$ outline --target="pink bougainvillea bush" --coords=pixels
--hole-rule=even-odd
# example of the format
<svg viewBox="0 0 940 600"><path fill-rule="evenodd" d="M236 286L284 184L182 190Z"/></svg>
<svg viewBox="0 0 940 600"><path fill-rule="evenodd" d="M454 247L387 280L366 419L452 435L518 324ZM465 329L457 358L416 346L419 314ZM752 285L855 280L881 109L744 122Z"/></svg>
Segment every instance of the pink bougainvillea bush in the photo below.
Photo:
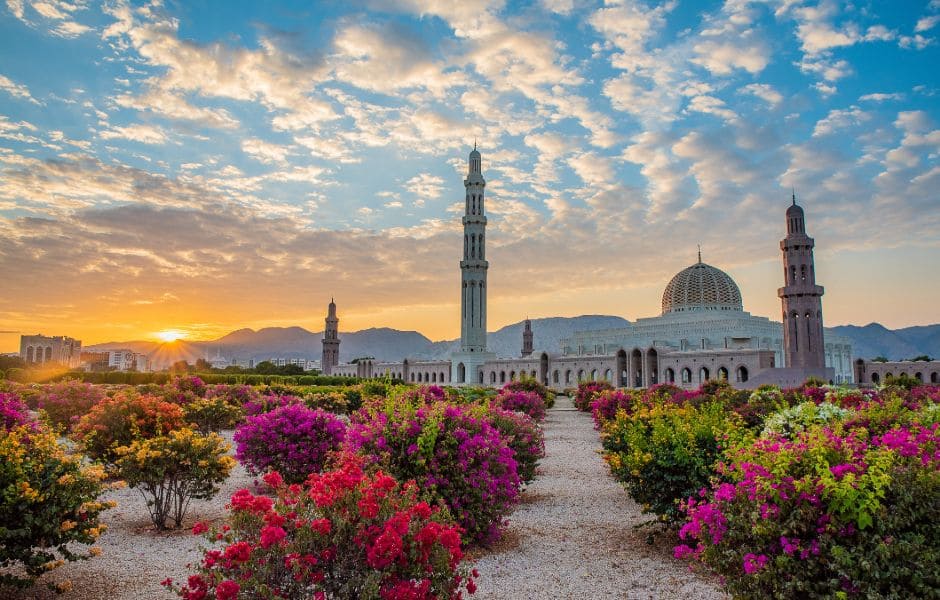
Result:
<svg viewBox="0 0 940 600"><path fill-rule="evenodd" d="M180 587L175 588L181 597L189 600L252 598L316 599L407 600L458 599L464 590L472 594L475 590L474 575L463 565L460 530L443 511L420 500L415 482L400 483L381 471L368 475L361 457L346 455L339 460L337 470L312 475L304 484L286 485L276 472L265 475L265 481L276 490L276 499L253 495L247 490L238 491L231 499L231 515L220 529L211 529L199 522L192 530L212 543L195 573ZM163 584L174 587L170 579Z"/></svg>
<svg viewBox="0 0 940 600"><path fill-rule="evenodd" d="M164 394L167 401L173 402L179 404L186 404L193 401L198 398L204 397L207 391L208 387L200 377L194 375L178 376L173 379L164 386Z"/></svg>
<svg viewBox="0 0 940 600"><path fill-rule="evenodd" d="M247 418L245 423L235 431L234 440L237 445L236 457L251 473L260 474L269 470L277 471L292 484L302 482L311 474L322 470L329 454L339 449L345 436L345 424L338 417L325 411L310 409L301 404L288 404L276 409Z"/></svg>
<svg viewBox="0 0 940 600"><path fill-rule="evenodd" d="M520 479L523 483L531 483L535 478L538 463L545 455L544 433L539 425L529 416L523 413L494 408L481 407L482 415L500 434L503 439L513 452L513 457L517 464L517 468Z"/></svg>
<svg viewBox="0 0 940 600"><path fill-rule="evenodd" d="M68 380L42 386L36 397L36 407L44 411L52 424L59 425L69 428L82 416L106 396L102 387L76 380Z"/></svg>
<svg viewBox="0 0 940 600"><path fill-rule="evenodd" d="M0 392L0 428L5 429L12 429L19 426L28 425L31 427L36 427L34 421L30 415L26 404L21 401L18 395L14 393Z"/></svg>
<svg viewBox="0 0 940 600"><path fill-rule="evenodd" d="M536 421L540 422L543 421L546 415L546 407L543 398L536 392L503 390L494 401L495 406L502 409L519 412L526 414Z"/></svg>
<svg viewBox="0 0 940 600"><path fill-rule="evenodd" d="M253 416L268 412L287 405L304 405L304 399L291 395L284 395L271 393L248 399L243 405L244 413L247 416Z"/></svg>
<svg viewBox="0 0 940 600"><path fill-rule="evenodd" d="M596 395L590 406L592 415L595 425L595 429L600 430L606 422L613 420L619 410L631 411L633 406L633 398L630 393L620 390L606 390Z"/></svg>
<svg viewBox="0 0 940 600"><path fill-rule="evenodd" d="M896 425L880 435L871 435L864 427L848 428L839 423L811 426L788 439L774 433L728 452L729 462L720 468L722 478L683 505L688 521L679 532L684 543L676 547L676 556L691 560L719 574L735 598L808 597L865 598L934 598L940 588L940 438L937 423L919 423Z"/></svg>
<svg viewBox="0 0 940 600"><path fill-rule="evenodd" d="M613 387L608 381L588 381L579 383L574 400L574 405L579 411L586 412L590 411L590 405L596 395L604 391L613 389Z"/></svg>
<svg viewBox="0 0 940 600"><path fill-rule="evenodd" d="M517 501L521 483L512 450L497 430L485 418L474 415L474 407L441 403L417 407L407 402L387 403L381 412L368 412L364 409L354 414L347 435L347 443L352 450L357 451L401 480L413 479L426 494L445 503L466 533L467 541L486 544L498 539L506 516Z"/></svg>

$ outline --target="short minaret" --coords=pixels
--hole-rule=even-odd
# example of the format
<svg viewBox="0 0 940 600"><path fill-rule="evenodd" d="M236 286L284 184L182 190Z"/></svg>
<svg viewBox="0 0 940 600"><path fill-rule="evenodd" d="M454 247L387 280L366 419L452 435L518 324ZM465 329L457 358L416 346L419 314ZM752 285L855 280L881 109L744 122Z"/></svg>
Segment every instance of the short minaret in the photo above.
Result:
<svg viewBox="0 0 940 600"><path fill-rule="evenodd" d="M527 318L524 323L523 338L523 342L521 356L526 357L530 356L534 351L533 344L533 332L531 326L531 321Z"/></svg>
<svg viewBox="0 0 940 600"><path fill-rule="evenodd" d="M332 297L328 309L328 314L325 320L325 330L322 342L321 373L324 375L331 375L333 367L339 363L339 350L340 340L338 337L338 325L339 321L336 311L336 305Z"/></svg>
<svg viewBox="0 0 940 600"><path fill-rule="evenodd" d="M485 231L487 222L485 214L484 191L486 183L482 175L481 155L474 143L474 149L469 153L468 173L464 181L465 193L465 213L462 218L463 230L463 254L460 262L461 278L461 338L460 351L452 356L452 381L457 384L468 383L482 383L478 369L485 361L496 357L487 350L487 277L488 263L486 259Z"/></svg>
<svg viewBox="0 0 940 600"><path fill-rule="evenodd" d="M796 204L794 192L791 206L786 210L787 236L779 243L783 254L785 285L777 290L782 302L784 344L786 367L801 369L825 369L825 355L821 299L825 289L815 283L814 256L814 240L806 234L803 208Z"/></svg>

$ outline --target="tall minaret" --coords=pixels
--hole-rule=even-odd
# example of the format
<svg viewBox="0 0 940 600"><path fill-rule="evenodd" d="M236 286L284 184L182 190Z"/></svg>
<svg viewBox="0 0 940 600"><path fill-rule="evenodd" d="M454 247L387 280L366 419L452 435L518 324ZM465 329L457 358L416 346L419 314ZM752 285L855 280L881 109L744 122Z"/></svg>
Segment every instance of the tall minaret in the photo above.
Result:
<svg viewBox="0 0 940 600"><path fill-rule="evenodd" d="M533 332L531 326L531 322L527 317L524 322L523 341L521 356L526 357L530 356L534 351L533 344Z"/></svg>
<svg viewBox="0 0 940 600"><path fill-rule="evenodd" d="M785 286L777 290L782 302L784 344L787 367L794 368L823 369L825 365L823 322L821 307L821 299L825 289L815 283L814 256L814 240L807 235L805 229L804 211L795 201L794 192L791 206L786 210L787 236L779 243L783 254Z"/></svg>
<svg viewBox="0 0 940 600"><path fill-rule="evenodd" d="M486 287L488 263L485 259L485 232L487 221L484 209L484 195L485 181L481 172L481 156L475 146L469 157L469 165L467 177L464 181L465 191L465 214L462 220L464 231L464 241L463 258L460 263L462 287L461 306L461 351L467 353L486 352L486 304L487 294Z"/></svg>
<svg viewBox="0 0 940 600"><path fill-rule="evenodd" d="M324 375L331 375L333 367L339 363L339 350L340 340L338 337L338 324L339 320L336 313L336 305L332 297L328 309L328 314L325 320L325 330L322 342L321 373Z"/></svg>

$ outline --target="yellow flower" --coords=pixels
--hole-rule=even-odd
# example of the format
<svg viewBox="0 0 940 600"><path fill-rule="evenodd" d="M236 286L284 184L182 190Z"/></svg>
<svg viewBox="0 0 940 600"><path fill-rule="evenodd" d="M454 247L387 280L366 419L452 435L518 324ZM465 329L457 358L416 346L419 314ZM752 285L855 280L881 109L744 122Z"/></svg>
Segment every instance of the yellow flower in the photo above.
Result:
<svg viewBox="0 0 940 600"><path fill-rule="evenodd" d="M61 531L64 532L70 531L70 530L75 528L77 524L76 521L66 520L61 523L60 528Z"/></svg>
<svg viewBox="0 0 940 600"><path fill-rule="evenodd" d="M71 581L65 580L67 581L59 582L56 586L56 592L62 593L70 591L73 587Z"/></svg>
<svg viewBox="0 0 940 600"><path fill-rule="evenodd" d="M97 556L101 555L102 551L101 547L96 546L92 546L89 550L89 555L95 557L93 556Z"/></svg>
<svg viewBox="0 0 940 600"><path fill-rule="evenodd" d="M74 474L68 473L63 475L58 478L57 483L62 486L67 486L72 485L75 481Z"/></svg>

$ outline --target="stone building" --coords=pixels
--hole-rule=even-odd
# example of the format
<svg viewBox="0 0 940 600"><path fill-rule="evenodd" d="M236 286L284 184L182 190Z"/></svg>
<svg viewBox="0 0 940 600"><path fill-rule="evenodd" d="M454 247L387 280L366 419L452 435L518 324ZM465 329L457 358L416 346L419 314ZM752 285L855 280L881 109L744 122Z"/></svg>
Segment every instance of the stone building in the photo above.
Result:
<svg viewBox="0 0 940 600"><path fill-rule="evenodd" d="M739 287L727 273L703 262L699 251L698 261L675 275L664 289L660 316L640 319L622 328L579 332L562 342L561 352L534 349L531 322L526 319L520 358L501 358L486 349L486 280L484 187L480 154L475 147L470 154L465 199L463 259L461 263L461 348L447 361L406 361L389 363L366 360L354 365L336 365L332 373L371 378L390 376L407 382L498 385L524 377L532 377L556 389L571 387L584 380L606 380L619 387L644 387L666 382L692 389L711 379L726 379L737 387L750 388L767 383L789 387L799 385L811 374L838 383L853 381L852 348L848 338L823 334L821 301L823 287L816 285L813 255L814 241L806 235L804 212L794 201L786 212L787 234L779 245L783 253L784 285L778 292L787 324L798 318L798 328L786 334L782 324L745 312Z"/></svg>
<svg viewBox="0 0 940 600"><path fill-rule="evenodd" d="M21 336L20 351L19 355L29 366L59 365L67 367L79 367L81 360L81 341L65 336L44 336L38 333L37 335Z"/></svg>
<svg viewBox="0 0 940 600"><path fill-rule="evenodd" d="M928 384L940 384L940 361L936 360L930 361L896 361L878 362L869 360L859 359L855 361L855 381L861 385L878 385L884 383L888 377L897 377L904 374Z"/></svg>

